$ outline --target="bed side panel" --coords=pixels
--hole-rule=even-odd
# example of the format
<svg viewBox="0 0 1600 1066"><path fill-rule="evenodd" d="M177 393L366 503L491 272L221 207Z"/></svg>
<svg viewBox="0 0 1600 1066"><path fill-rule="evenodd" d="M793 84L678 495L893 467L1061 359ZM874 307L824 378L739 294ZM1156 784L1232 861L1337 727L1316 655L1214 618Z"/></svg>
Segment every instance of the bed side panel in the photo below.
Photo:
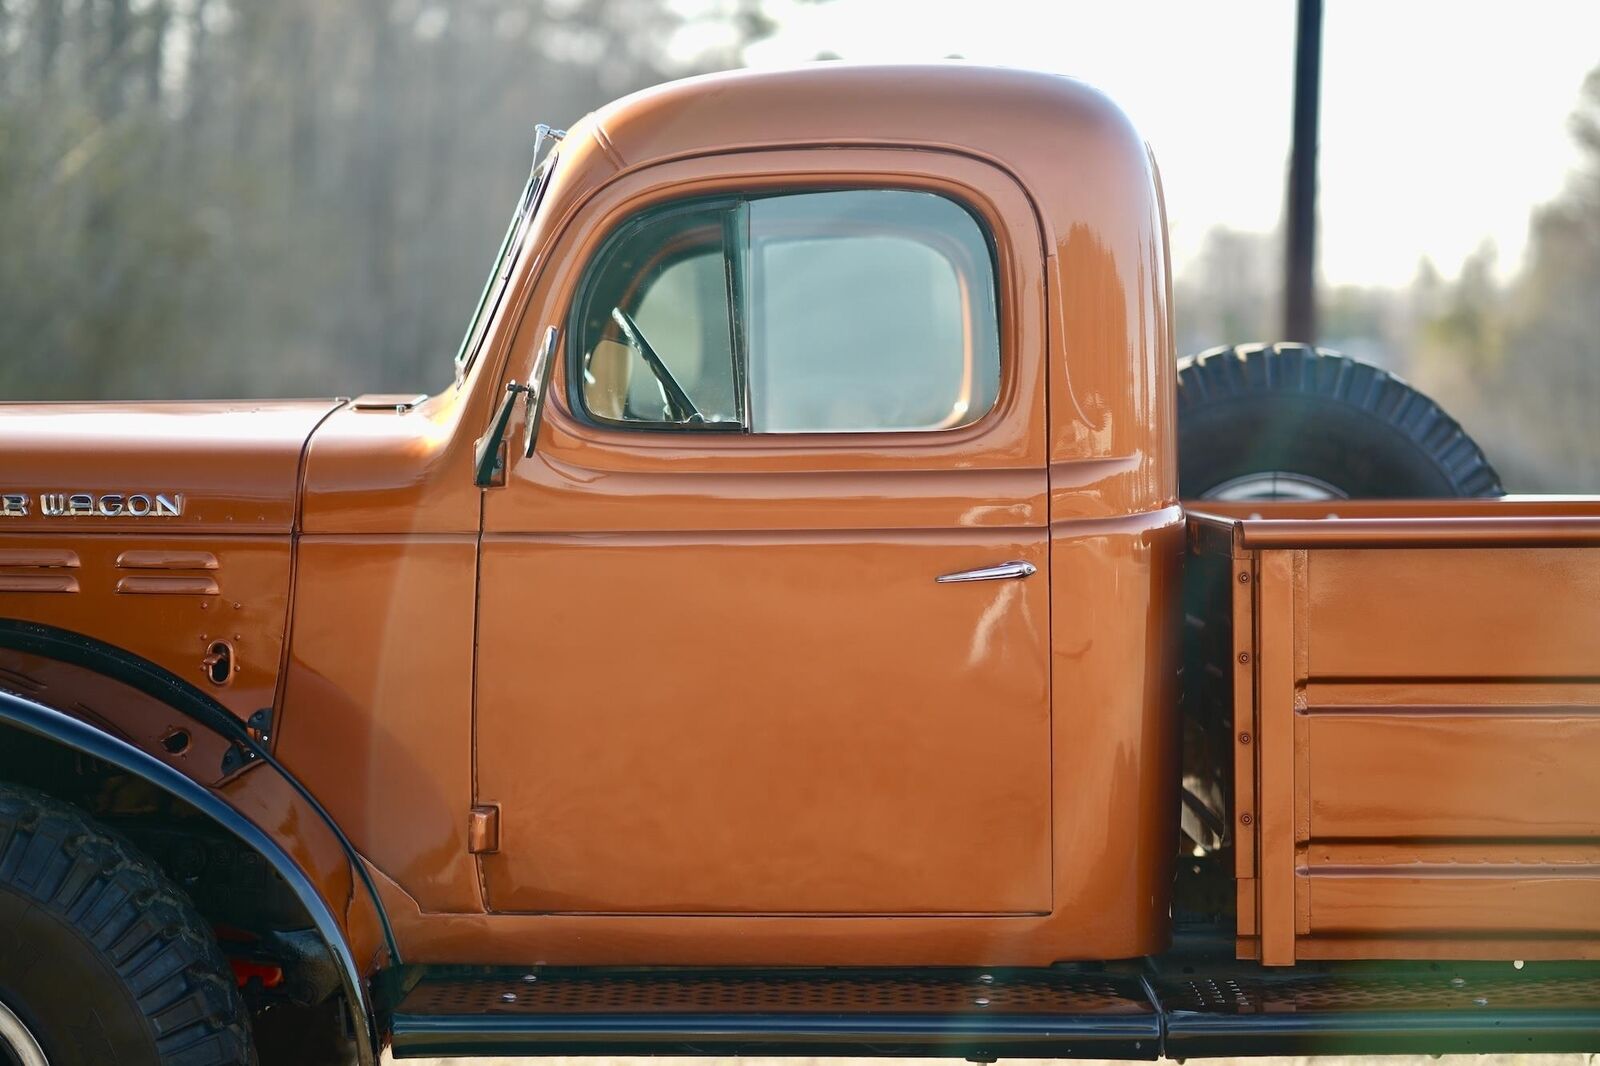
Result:
<svg viewBox="0 0 1600 1066"><path fill-rule="evenodd" d="M1429 547L1424 537L1405 548L1283 544L1242 554L1235 567L1255 576L1247 603L1235 602L1235 631L1254 623L1253 699L1237 713L1253 714L1258 735L1253 761L1241 752L1239 815L1256 805L1254 835L1241 825L1240 840L1257 848L1257 885L1240 866L1240 952L1278 966L1309 958L1441 957L1511 959L1600 958L1600 735L1600 547Z"/></svg>

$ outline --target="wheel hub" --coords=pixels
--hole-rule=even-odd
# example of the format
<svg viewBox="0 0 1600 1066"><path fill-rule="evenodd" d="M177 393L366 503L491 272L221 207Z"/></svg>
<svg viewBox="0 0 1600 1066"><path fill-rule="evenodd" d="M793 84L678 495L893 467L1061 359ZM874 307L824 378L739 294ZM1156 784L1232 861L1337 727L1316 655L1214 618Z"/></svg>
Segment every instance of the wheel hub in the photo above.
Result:
<svg viewBox="0 0 1600 1066"><path fill-rule="evenodd" d="M1326 482L1310 476L1287 471L1262 471L1243 475L1214 486L1202 495L1202 499L1236 502L1279 500L1315 502L1348 498L1346 493Z"/></svg>
<svg viewBox="0 0 1600 1066"><path fill-rule="evenodd" d="M40 1045L18 1015L8 1007L4 1001L0 1001L0 1058L9 1066L50 1066Z"/></svg>

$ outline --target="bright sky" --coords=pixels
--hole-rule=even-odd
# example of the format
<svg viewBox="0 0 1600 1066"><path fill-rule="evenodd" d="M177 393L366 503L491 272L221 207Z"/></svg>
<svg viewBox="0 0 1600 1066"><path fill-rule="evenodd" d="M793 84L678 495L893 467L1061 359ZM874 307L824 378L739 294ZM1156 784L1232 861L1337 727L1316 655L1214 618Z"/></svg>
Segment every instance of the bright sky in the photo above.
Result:
<svg viewBox="0 0 1600 1066"><path fill-rule="evenodd" d="M1514 270L1524 248L1529 208L1555 194L1577 158L1565 126L1587 70L1600 64L1600 0L1327 0L1324 34L1320 261L1330 283L1404 284L1426 255L1448 274L1485 238L1497 244L1502 272ZM1281 213L1290 124L1295 4L1290 0L829 0L764 0L780 30L747 52L752 66L786 66L828 52L850 61L920 61L958 54L974 61L1070 73L1098 85L1122 104L1152 143L1163 170L1177 267L1192 259L1211 225L1268 231Z"/></svg>

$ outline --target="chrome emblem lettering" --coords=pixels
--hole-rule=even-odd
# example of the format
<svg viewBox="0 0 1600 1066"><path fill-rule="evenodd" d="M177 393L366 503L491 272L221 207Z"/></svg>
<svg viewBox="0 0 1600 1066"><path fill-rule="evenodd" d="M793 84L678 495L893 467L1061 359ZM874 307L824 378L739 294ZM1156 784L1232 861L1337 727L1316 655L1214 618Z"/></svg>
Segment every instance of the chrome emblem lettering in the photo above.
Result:
<svg viewBox="0 0 1600 1066"><path fill-rule="evenodd" d="M39 514L49 517L97 516L102 517L180 517L184 509L184 496L180 493L78 493L44 492L37 495ZM32 499L25 493L0 493L0 517L24 517L30 514Z"/></svg>

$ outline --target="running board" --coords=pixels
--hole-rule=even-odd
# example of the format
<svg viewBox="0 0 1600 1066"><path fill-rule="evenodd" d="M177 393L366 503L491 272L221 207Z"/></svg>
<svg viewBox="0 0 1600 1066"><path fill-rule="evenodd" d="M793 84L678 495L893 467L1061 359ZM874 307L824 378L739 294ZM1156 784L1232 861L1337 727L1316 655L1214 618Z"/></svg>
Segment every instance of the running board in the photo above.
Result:
<svg viewBox="0 0 1600 1066"><path fill-rule="evenodd" d="M395 1057L602 1053L928 1056L1146 1059L1281 1054L1600 1051L1600 971L1532 964L1523 973L1501 966L1414 966L1405 970L1361 968L1314 973L1224 969L1216 975L1030 970L645 970L425 971L389 1017Z"/></svg>
<svg viewBox="0 0 1600 1066"><path fill-rule="evenodd" d="M1511 1053L1595 1052L1600 1049L1600 967L1532 963L1520 972L1508 964L1439 964L1351 967L1310 974L1256 969L1226 976L1157 980L1154 984L1164 1018L1164 1054L1174 1058L1248 1055Z"/></svg>
<svg viewBox="0 0 1600 1066"><path fill-rule="evenodd" d="M595 1054L766 1054L907 1056L1156 1058L1161 1034L1159 1014L1141 977L999 970L567 971L541 969L532 973L423 978L404 998L391 1019L394 1057L431 1056Z"/></svg>

